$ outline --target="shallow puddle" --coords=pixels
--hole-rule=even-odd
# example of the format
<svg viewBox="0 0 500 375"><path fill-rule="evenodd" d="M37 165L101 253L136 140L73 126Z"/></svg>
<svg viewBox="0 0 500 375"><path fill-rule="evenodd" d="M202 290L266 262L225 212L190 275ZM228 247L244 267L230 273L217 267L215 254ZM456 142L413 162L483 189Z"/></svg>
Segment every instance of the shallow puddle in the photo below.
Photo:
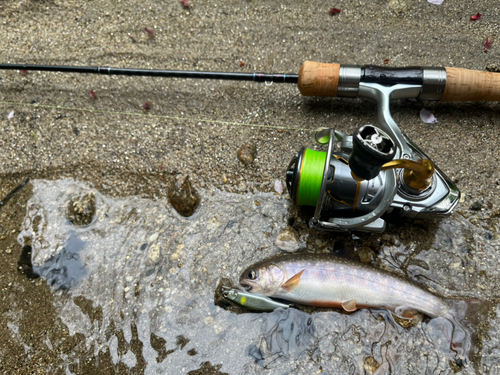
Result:
<svg viewBox="0 0 500 375"><path fill-rule="evenodd" d="M71 334L80 333L86 338L85 345L97 355L108 351L115 365L121 362L129 369L141 363L148 374L183 373L199 369L205 361L220 366L220 371L232 374L255 373L278 374L289 373L396 374L474 372L474 367L452 349L446 336L446 322L427 319L413 327L403 329L385 310L361 310L349 315L336 311L316 311L312 313L293 309L262 313L235 314L214 304L214 293L220 280L227 277L236 283L242 270L249 265L279 252L274 243L276 237L287 225L289 201L279 195L265 193L241 195L201 190L201 205L190 218L181 217L169 204L167 199L150 200L137 197L110 198L80 182L65 178L57 181L35 180L19 240L22 245L31 244L33 269L52 286L57 311ZM482 233L464 220L449 218L438 226L430 249L420 249L416 244L403 239L382 247L378 258L379 266L401 271L411 278L450 297L474 298L495 297L491 288L500 283L494 267L485 261L498 247L498 238L476 240ZM74 226L67 218L67 207L73 197L91 191L95 195L96 213L92 222L85 226ZM500 361L500 337L492 327L483 338L476 366L493 371ZM78 363L78 352L64 358L67 367ZM491 316L491 327L497 326L500 319L496 310Z"/></svg>

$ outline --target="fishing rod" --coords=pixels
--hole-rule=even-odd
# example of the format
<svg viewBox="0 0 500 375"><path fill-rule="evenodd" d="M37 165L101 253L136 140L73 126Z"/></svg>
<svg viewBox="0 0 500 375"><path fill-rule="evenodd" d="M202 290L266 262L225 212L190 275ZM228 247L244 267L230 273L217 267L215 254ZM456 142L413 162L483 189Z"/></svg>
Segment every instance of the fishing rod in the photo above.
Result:
<svg viewBox="0 0 500 375"><path fill-rule="evenodd" d="M368 65L362 66L321 63L306 61L300 69L299 74L271 73L212 72L200 71L167 70L72 66L15 64L0 64L0 70L41 71L90 74L157 77L170 78L207 79L264 82L287 83L298 84L300 92L305 96L357 97L359 93L359 85L363 83L377 83L382 85L409 84L420 85L421 89L415 97L422 100L459 101L500 101L500 75L495 73L456 68L412 67L397 68Z"/></svg>
<svg viewBox="0 0 500 375"><path fill-rule="evenodd" d="M287 83L297 84L302 95L331 97L362 98L373 100L377 105L377 126L369 124L361 126L349 135L330 128L319 128L315 135L316 142L326 147L326 152L303 148L292 158L286 173L286 182L293 204L315 207L314 215L309 222L310 226L323 230L383 232L385 228L384 214L393 214L408 218L439 219L449 216L459 201L460 192L453 182L408 138L403 134L390 114L390 101L400 99L411 99L441 101L500 101L500 74L459 68L423 67L392 67L345 65L306 61L301 67L298 74L273 73L241 73L111 68L13 64L0 64L0 70L24 70L112 75L140 76Z"/></svg>

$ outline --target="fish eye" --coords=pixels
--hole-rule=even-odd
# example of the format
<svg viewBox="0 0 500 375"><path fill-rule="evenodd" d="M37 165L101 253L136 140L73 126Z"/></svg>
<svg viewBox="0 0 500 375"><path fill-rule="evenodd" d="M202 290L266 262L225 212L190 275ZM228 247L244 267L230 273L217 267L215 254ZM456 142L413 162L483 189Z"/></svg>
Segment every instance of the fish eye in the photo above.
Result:
<svg viewBox="0 0 500 375"><path fill-rule="evenodd" d="M257 278L257 272L255 270L251 270L247 275L248 278L252 280Z"/></svg>

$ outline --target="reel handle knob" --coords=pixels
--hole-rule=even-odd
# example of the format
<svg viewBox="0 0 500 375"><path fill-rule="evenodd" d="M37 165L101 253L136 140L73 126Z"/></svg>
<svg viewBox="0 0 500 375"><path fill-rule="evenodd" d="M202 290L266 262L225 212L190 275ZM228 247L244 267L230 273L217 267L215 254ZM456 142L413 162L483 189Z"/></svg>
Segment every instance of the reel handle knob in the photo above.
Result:
<svg viewBox="0 0 500 375"><path fill-rule="evenodd" d="M391 137L380 129L372 125L365 125L355 130L353 134L353 149L349 159L349 166L355 179L360 180L370 180L376 177L380 172L383 165L394 158L396 151L396 147Z"/></svg>

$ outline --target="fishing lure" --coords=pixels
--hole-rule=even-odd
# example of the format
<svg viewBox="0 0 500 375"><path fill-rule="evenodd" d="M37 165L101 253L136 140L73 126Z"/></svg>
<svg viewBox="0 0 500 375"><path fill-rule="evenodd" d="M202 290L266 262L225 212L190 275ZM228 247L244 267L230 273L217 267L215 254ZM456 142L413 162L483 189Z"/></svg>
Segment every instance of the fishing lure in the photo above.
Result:
<svg viewBox="0 0 500 375"><path fill-rule="evenodd" d="M236 289L229 288L227 287L223 287L223 291L222 293L225 298L234 302L241 306L251 310L260 311L272 311L278 308L288 309L291 306L288 304L281 303L263 295L248 292Z"/></svg>

